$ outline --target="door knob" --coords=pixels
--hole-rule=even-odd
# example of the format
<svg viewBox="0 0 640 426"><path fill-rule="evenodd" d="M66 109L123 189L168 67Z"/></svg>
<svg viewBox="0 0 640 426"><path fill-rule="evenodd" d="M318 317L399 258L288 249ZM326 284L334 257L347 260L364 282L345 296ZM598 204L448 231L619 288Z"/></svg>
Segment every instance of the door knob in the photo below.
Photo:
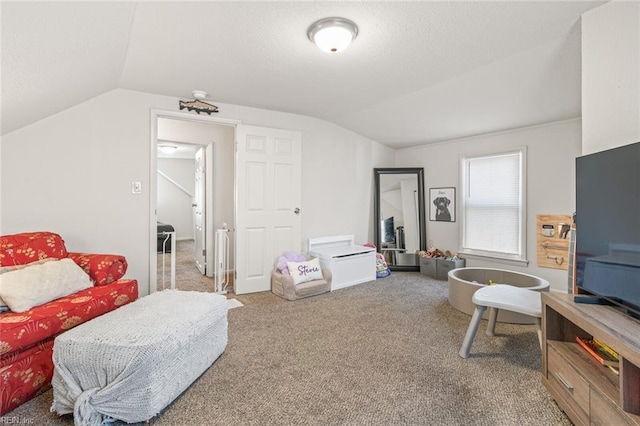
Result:
<svg viewBox="0 0 640 426"><path fill-rule="evenodd" d="M197 203L193 203L192 206L193 207L197 207Z"/></svg>
<svg viewBox="0 0 640 426"><path fill-rule="evenodd" d="M300 208L295 207L297 208L294 209L294 213L297 214L301 213L300 212Z"/></svg>

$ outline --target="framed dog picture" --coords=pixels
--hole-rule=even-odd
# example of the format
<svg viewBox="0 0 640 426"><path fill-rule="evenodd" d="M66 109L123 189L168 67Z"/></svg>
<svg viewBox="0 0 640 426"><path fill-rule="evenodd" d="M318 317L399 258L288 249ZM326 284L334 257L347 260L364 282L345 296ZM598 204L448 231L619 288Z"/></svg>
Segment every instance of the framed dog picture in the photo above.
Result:
<svg viewBox="0 0 640 426"><path fill-rule="evenodd" d="M429 221L455 222L455 205L456 201L455 192L455 187L446 187L444 188L430 188L429 191L430 212Z"/></svg>

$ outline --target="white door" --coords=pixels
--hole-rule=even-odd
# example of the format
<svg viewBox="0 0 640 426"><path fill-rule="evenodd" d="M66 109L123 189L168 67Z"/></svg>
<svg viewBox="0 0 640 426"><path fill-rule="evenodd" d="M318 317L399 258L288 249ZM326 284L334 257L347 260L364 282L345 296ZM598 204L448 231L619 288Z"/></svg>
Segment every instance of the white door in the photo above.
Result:
<svg viewBox="0 0 640 426"><path fill-rule="evenodd" d="M252 126L240 125L237 130L236 175L236 278L234 284L234 293L241 294L270 290L270 276L278 257L285 251L301 251L301 134L298 132Z"/></svg>
<svg viewBox="0 0 640 426"><path fill-rule="evenodd" d="M195 230L194 234L195 242L195 253L194 257L196 266L200 272L204 275L206 271L205 250L206 244L205 203L205 147L199 147L196 152L195 157L195 188L193 208L194 214L194 222Z"/></svg>

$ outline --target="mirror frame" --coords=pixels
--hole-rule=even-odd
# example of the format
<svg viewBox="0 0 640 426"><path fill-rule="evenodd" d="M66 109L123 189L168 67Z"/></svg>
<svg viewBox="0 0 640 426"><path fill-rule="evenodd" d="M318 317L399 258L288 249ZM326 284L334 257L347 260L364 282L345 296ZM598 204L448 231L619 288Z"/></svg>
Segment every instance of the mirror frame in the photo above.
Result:
<svg viewBox="0 0 640 426"><path fill-rule="evenodd" d="M424 189L424 168L374 168L374 243L377 249L381 248L380 221L380 178L382 175L395 174L415 174L418 182L418 202L419 210L418 214L419 230L419 250L426 250L426 231L425 212ZM414 266L410 265L388 265L391 270L400 271L419 271L419 263Z"/></svg>

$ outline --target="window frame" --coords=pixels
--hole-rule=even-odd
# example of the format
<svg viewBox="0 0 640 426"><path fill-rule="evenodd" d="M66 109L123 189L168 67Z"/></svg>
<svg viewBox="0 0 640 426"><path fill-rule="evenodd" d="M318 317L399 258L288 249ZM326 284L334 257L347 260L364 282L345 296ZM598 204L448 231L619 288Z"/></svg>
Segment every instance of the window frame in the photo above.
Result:
<svg viewBox="0 0 640 426"><path fill-rule="evenodd" d="M515 263L519 265L528 265L527 252L527 178L527 151L526 146L511 149L488 152L480 154L468 155L461 155L459 165L460 169L459 184L460 189L459 224L459 253L468 256L476 256L509 263ZM468 160L500 156L501 155L520 154L520 241L519 254L509 254L488 250L465 248L465 242L467 197L468 187Z"/></svg>

